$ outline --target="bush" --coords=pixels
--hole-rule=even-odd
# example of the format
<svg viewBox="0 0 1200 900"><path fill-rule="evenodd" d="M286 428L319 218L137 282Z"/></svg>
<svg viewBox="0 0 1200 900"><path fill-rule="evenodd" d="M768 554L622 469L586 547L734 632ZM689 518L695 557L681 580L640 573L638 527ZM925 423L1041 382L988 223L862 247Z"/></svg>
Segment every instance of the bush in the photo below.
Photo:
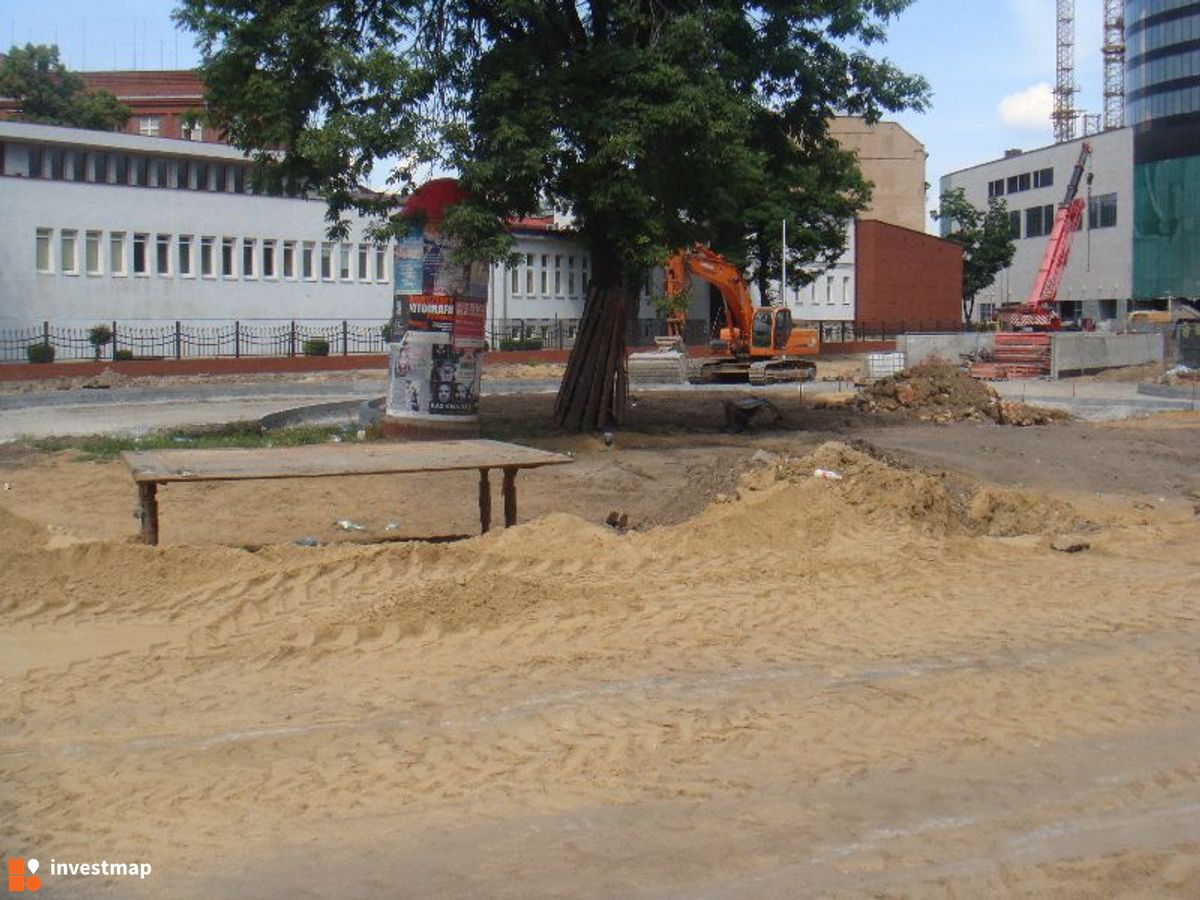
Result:
<svg viewBox="0 0 1200 900"><path fill-rule="evenodd" d="M330 345L328 340L323 338L313 338L311 339L305 339L302 344L302 353L306 356L329 356Z"/></svg>
<svg viewBox="0 0 1200 900"><path fill-rule="evenodd" d="M54 361L56 351L52 345L45 343L35 343L27 346L26 350L29 363L50 363Z"/></svg>
<svg viewBox="0 0 1200 900"><path fill-rule="evenodd" d="M88 334L88 340L94 346L96 359L100 358L102 348L111 342L113 337L112 329L108 326L103 324L99 324L89 329Z"/></svg>
<svg viewBox="0 0 1200 900"><path fill-rule="evenodd" d="M543 342L541 338L525 338L523 339L502 339L499 344L500 351L531 351L543 349Z"/></svg>
<svg viewBox="0 0 1200 900"><path fill-rule="evenodd" d="M132 350L128 349L119 349L114 350L113 357L114 361L130 361L134 359L134 354Z"/></svg>

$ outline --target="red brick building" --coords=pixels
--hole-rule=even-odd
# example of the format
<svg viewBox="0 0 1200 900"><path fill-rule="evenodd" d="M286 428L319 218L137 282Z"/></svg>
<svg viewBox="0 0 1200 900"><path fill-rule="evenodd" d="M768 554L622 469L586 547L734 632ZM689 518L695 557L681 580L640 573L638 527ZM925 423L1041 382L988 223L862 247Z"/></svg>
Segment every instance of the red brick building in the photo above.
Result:
<svg viewBox="0 0 1200 900"><path fill-rule="evenodd" d="M961 247L956 243L920 232L875 220L858 220L856 226L856 319L871 326L881 322L890 329L935 330L958 326L962 318L961 286L963 261Z"/></svg>
<svg viewBox="0 0 1200 900"><path fill-rule="evenodd" d="M111 71L78 73L90 90L107 90L132 111L124 131L131 134L206 142L227 143L221 134L200 122L204 108L204 85L198 73L192 70L168 70L164 71ZM0 119L7 118L14 108L12 101L0 97Z"/></svg>

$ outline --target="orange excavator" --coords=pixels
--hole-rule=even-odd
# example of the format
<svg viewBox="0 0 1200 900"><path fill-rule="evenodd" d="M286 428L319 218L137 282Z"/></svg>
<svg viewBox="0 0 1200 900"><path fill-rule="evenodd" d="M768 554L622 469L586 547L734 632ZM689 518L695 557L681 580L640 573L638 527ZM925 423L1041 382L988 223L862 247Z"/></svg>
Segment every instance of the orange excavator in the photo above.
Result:
<svg viewBox="0 0 1200 900"><path fill-rule="evenodd" d="M724 302L724 324L717 339L712 342L715 355L702 361L698 370L688 379L694 383L743 382L759 385L780 382L811 380L815 374L815 364L804 357L819 353L819 335L816 329L795 328L790 310L782 306L754 307L748 287L738 268L710 248L696 245L671 256L666 265L664 276L666 295L673 296L686 291L692 276L716 287Z"/></svg>

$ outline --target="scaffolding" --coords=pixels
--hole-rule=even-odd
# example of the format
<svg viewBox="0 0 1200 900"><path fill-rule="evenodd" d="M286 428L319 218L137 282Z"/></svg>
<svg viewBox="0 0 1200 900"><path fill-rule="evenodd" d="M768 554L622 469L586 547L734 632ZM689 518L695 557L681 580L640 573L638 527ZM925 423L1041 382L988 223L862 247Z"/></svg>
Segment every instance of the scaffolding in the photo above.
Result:
<svg viewBox="0 0 1200 900"><path fill-rule="evenodd" d="M1057 34L1056 86L1054 90L1054 108L1051 115L1056 143L1074 140L1075 135L1075 123L1078 113L1074 106L1074 95L1079 91L1075 80L1074 57L1075 31L1075 13L1074 0L1057 0Z"/></svg>
<svg viewBox="0 0 1200 900"><path fill-rule="evenodd" d="M1118 129L1124 126L1125 90L1125 50L1123 4L1122 0L1104 0L1104 43L1102 49L1104 63L1103 126L1105 130Z"/></svg>

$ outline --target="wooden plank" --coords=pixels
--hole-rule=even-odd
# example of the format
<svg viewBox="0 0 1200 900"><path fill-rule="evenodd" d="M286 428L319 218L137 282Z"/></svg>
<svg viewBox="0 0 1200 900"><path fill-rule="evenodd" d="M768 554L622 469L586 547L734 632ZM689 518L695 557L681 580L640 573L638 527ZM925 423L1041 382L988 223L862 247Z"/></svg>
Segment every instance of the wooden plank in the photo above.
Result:
<svg viewBox="0 0 1200 900"><path fill-rule="evenodd" d="M157 496L157 484L153 482L138 482L139 504L137 513L140 523L140 536L143 543L153 546L158 544L159 530L159 522Z"/></svg>
<svg viewBox="0 0 1200 900"><path fill-rule="evenodd" d="M481 533L486 533L490 530L491 520L491 500L489 474L488 468L481 468L479 486L479 507L481 527Z"/></svg>
<svg viewBox="0 0 1200 900"><path fill-rule="evenodd" d="M488 440L460 440L360 445L327 444L285 448L239 449L181 449L129 451L121 453L136 482L168 482L323 477L348 475L393 474L497 468L532 468L573 462L568 456L518 445Z"/></svg>
<svg viewBox="0 0 1200 900"><path fill-rule="evenodd" d="M516 467L504 467L503 474L502 490L504 507L505 527L510 527L516 524L517 518L517 499L515 481L517 471Z"/></svg>

